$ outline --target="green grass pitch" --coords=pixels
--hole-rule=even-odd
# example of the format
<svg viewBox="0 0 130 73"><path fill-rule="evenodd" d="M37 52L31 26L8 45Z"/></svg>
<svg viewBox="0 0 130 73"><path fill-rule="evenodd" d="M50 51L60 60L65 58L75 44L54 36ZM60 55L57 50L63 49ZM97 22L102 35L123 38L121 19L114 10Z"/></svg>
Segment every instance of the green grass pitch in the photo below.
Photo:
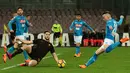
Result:
<svg viewBox="0 0 130 73"><path fill-rule="evenodd" d="M77 66L80 64L84 64L93 54L98 47L81 47L81 50L82 54L80 58L77 58L73 57L73 56L75 52L75 48L73 47L57 47L59 48L55 48L58 55L59 59L63 59L67 62L65 68L58 68L57 64L56 63L53 58L52 58L50 53L47 54L46 58L39 63L40 64L35 67L20 67L15 65L22 63L23 62L24 62L23 54L18 55L14 58L12 60L8 60L6 64L3 63L2 59L3 49L0 49L0 73L130 73L130 47L119 47L114 50L113 51L109 53L105 53L99 56L96 62L87 68L85 69L81 69Z"/></svg>

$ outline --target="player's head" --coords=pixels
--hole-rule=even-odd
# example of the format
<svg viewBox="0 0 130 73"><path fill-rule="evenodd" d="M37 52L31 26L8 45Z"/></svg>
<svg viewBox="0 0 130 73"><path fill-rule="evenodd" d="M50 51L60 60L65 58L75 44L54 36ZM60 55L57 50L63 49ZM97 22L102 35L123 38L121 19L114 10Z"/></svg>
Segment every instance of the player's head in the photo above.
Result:
<svg viewBox="0 0 130 73"><path fill-rule="evenodd" d="M75 15L77 20L80 20L81 18L81 14L77 14Z"/></svg>
<svg viewBox="0 0 130 73"><path fill-rule="evenodd" d="M50 32L49 31L45 31L44 34L44 39L48 41L50 40Z"/></svg>
<svg viewBox="0 0 130 73"><path fill-rule="evenodd" d="M105 13L102 15L103 19L103 20L107 21L111 19L111 17L112 19L111 14L107 13Z"/></svg>
<svg viewBox="0 0 130 73"><path fill-rule="evenodd" d="M56 20L53 22L56 24L58 24L58 21Z"/></svg>
<svg viewBox="0 0 130 73"><path fill-rule="evenodd" d="M20 6L17 10L17 14L19 15L23 15L23 10Z"/></svg>

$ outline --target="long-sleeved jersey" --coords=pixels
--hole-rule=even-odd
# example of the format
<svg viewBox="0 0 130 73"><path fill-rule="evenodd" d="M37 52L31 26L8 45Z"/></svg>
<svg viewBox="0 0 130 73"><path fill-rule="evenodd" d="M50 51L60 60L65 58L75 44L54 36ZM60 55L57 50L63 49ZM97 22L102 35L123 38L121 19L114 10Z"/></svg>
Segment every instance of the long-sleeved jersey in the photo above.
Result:
<svg viewBox="0 0 130 73"><path fill-rule="evenodd" d="M12 28L12 24L15 23L16 25L16 34L15 32L16 36L21 35L23 35L25 28L29 26L29 23L25 16L23 16L17 15L19 16L15 16L12 20L9 21L8 26L10 30L14 30Z"/></svg>
<svg viewBox="0 0 130 73"><path fill-rule="evenodd" d="M113 18L114 23L114 27L113 32L117 32L117 30L118 26L122 24L123 20L123 18L119 18L121 19L118 21L117 21L114 19Z"/></svg>
<svg viewBox="0 0 130 73"><path fill-rule="evenodd" d="M82 20L74 20L69 28L70 30L74 29L74 35L77 36L82 36L83 35L83 31L82 31L84 26L88 28L89 30L93 31L93 30L87 23Z"/></svg>
<svg viewBox="0 0 130 73"><path fill-rule="evenodd" d="M56 33L54 32L58 32L62 33L62 28L60 24L53 24L52 29L53 32Z"/></svg>
<svg viewBox="0 0 130 73"><path fill-rule="evenodd" d="M107 21L106 24L106 34L105 38L107 38L113 40L114 40L114 35L112 33L115 28L114 25L115 20L111 19ZM112 27L112 29L109 28Z"/></svg>

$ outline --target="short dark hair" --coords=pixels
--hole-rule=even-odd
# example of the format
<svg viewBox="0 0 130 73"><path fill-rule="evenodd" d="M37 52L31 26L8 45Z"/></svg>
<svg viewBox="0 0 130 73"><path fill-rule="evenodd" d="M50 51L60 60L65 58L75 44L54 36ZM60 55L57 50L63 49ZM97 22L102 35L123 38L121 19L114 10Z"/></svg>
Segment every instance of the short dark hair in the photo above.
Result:
<svg viewBox="0 0 130 73"><path fill-rule="evenodd" d="M78 13L74 15L78 16L82 16L81 15L80 13Z"/></svg>
<svg viewBox="0 0 130 73"><path fill-rule="evenodd" d="M23 9L22 7L18 7L17 10L20 9L24 10Z"/></svg>
<svg viewBox="0 0 130 73"><path fill-rule="evenodd" d="M26 17L27 17L31 15L26 15Z"/></svg>
<svg viewBox="0 0 130 73"><path fill-rule="evenodd" d="M44 34L48 32L50 33L50 31L44 31Z"/></svg>

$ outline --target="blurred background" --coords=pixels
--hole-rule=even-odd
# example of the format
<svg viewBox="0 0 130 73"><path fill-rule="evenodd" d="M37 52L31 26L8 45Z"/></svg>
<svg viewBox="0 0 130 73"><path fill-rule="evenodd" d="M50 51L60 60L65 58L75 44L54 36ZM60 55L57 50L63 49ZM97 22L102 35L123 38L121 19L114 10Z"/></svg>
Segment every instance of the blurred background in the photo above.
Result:
<svg viewBox="0 0 130 73"><path fill-rule="evenodd" d="M29 30L30 33L39 33L44 31L45 30L49 30L56 19L62 26L63 30L63 32L67 32L69 31L68 28L73 20L74 20L74 16L76 12L80 12L83 18L90 26L94 28L98 31L100 32L102 29L106 29L105 28L104 24L105 25L104 21L103 21L101 16L104 10L105 11L110 11L113 15L114 18L118 20L121 14L122 14L125 16L125 20L123 24L123 25L120 26L118 32L130 32L129 26L130 22L130 0L0 0L0 26L3 26L3 24L7 24L10 19L12 18L12 14L16 12L16 10L18 7L22 7L24 10L24 15L27 16L27 15L31 16L30 22L35 26L33 28L32 26ZM3 31L3 27L0 27L0 32L2 35ZM33 31L34 30L36 31Z"/></svg>

